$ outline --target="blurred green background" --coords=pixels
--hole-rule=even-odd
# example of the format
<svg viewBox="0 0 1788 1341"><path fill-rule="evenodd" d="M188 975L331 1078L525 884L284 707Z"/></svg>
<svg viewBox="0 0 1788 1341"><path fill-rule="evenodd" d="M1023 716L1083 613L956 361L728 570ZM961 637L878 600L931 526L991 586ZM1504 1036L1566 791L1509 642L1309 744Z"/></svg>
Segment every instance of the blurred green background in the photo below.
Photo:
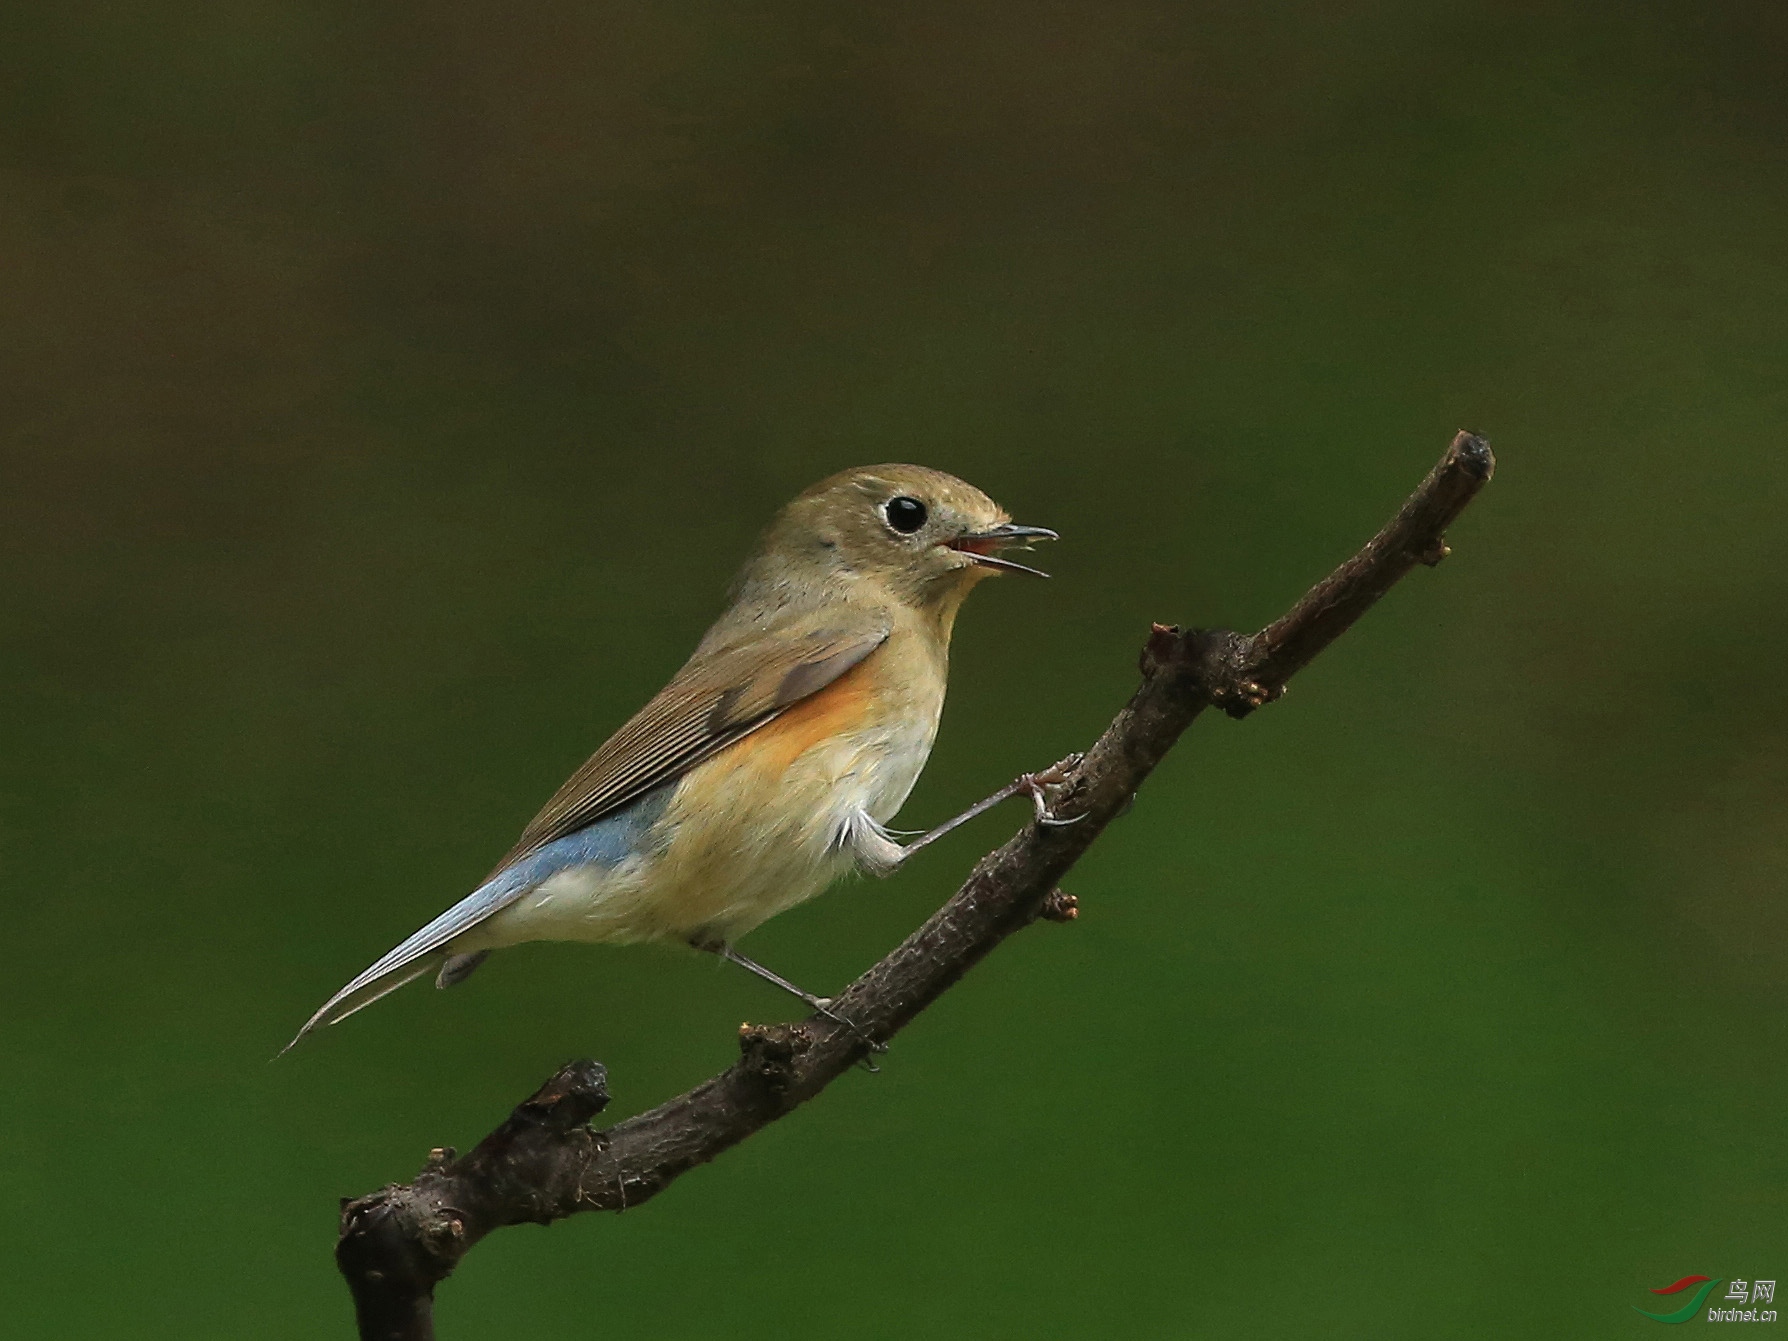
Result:
<svg viewBox="0 0 1788 1341"><path fill-rule="evenodd" d="M636 1213L498 1234L440 1291L442 1337L1646 1337L1647 1289L1689 1275L1788 1277L1787 1033L1788 711L1781 689L1788 340L1788 11L1773 3L908 4L76 3L0 11L1 869L11 954L0 980L0 1242L8 1336L345 1337L351 1311L330 1259L337 1199L413 1173L431 1144L469 1144L566 1057L608 1062L619 1116L648 1107L728 1062L739 1020L783 1017L780 999L725 965L660 951L541 946L508 952L454 994L412 988L274 1065L267 1059L338 984L470 887L562 777L682 661L758 529L788 495L842 466L896 458L954 470L1063 535L1050 587L993 583L965 611L938 752L902 820L916 828L1091 739L1128 693L1149 620L1256 627L1375 529L1463 425L1490 436L1501 466L1437 572L1420 571L1256 719L1204 719L1073 877L1083 919L1018 936L899 1039L880 1076L860 1074ZM848 979L919 922L1023 815L1015 806L957 836L890 882L850 885L763 928L746 948L821 990Z"/></svg>

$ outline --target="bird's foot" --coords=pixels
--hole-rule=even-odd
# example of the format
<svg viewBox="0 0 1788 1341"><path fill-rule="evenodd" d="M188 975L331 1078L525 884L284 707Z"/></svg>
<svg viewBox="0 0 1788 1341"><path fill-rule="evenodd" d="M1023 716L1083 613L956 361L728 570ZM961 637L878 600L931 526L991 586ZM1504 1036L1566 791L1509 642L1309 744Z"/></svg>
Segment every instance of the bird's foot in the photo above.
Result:
<svg viewBox="0 0 1788 1341"><path fill-rule="evenodd" d="M1087 817L1083 814L1065 818L1054 815L1050 808L1050 791L1059 787L1067 781L1072 771L1083 759L1083 754L1074 753L1041 771L1021 775L1017 782L1018 789L1029 795L1033 802L1036 822L1041 826L1062 827L1077 823Z"/></svg>
<svg viewBox="0 0 1788 1341"><path fill-rule="evenodd" d="M806 991L794 983L737 951L730 945L721 941L691 941L694 947L717 955L741 967L798 999L818 1014L846 1029L858 1038L873 1053L886 1052L887 1046L871 1037L850 1020L832 1009L833 998L821 997Z"/></svg>
<svg viewBox="0 0 1788 1341"><path fill-rule="evenodd" d="M872 1038L853 1022L832 1009L834 998L802 995L805 1001L816 1013L848 1030L874 1054L886 1053L887 1045ZM865 1062L868 1070L875 1073L878 1069L866 1057Z"/></svg>

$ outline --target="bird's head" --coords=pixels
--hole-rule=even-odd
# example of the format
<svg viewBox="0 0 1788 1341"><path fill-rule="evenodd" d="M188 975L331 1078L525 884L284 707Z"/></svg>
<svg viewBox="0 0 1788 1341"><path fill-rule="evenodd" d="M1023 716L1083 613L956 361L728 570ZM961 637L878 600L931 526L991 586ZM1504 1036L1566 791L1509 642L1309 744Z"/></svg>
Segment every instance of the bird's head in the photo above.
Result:
<svg viewBox="0 0 1788 1341"><path fill-rule="evenodd" d="M790 574L807 573L822 581L868 582L898 600L949 621L966 592L981 579L1005 571L1046 578L1043 572L1003 556L1003 551L1057 535L1047 528L1012 523L1008 514L979 489L949 474L916 465L887 464L847 470L811 486L784 509L766 535L762 554Z"/></svg>

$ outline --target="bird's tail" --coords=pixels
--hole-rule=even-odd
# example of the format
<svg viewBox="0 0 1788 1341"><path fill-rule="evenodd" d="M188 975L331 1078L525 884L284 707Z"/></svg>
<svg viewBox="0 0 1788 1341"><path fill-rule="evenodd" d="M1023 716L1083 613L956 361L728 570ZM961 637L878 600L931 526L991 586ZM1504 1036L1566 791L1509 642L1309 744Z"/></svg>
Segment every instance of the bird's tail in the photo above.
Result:
<svg viewBox="0 0 1788 1341"><path fill-rule="evenodd" d="M448 956L437 953L407 963L371 978L357 979L328 1000L303 1026L278 1054L282 1056L315 1031L343 1020L417 978L436 969Z"/></svg>
<svg viewBox="0 0 1788 1341"><path fill-rule="evenodd" d="M530 868L511 867L499 872L478 889L406 939L338 991L310 1019L281 1053L289 1050L314 1031L344 1019L425 973L447 967L441 985L448 986L468 975L484 957L482 952L452 953L453 943L519 898L538 882L538 875Z"/></svg>

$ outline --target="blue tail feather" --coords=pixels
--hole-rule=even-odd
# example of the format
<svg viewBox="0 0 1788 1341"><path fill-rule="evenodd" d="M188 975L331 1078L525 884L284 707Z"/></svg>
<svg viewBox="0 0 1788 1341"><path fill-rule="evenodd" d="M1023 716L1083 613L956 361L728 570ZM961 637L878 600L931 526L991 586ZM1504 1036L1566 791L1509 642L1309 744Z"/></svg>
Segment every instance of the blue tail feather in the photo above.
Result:
<svg viewBox="0 0 1788 1341"><path fill-rule="evenodd" d="M641 849L647 831L662 813L669 798L669 786L649 794L589 826L546 845L497 872L479 888L399 944L338 991L310 1018L282 1053L318 1029L336 1023L427 972L439 967L451 955L451 943L563 870L579 867L611 868Z"/></svg>

